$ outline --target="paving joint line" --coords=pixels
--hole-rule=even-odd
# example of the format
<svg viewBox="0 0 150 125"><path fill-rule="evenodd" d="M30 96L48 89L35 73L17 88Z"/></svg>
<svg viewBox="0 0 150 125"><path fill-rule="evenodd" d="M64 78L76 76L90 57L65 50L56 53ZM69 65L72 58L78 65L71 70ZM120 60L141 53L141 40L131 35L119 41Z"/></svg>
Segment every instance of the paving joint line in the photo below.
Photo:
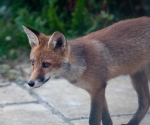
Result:
<svg viewBox="0 0 150 125"><path fill-rule="evenodd" d="M38 104L40 102L36 101L28 101L26 102L20 102L8 103L0 104L0 107L10 106L19 105L31 104L35 103L33 104Z"/></svg>
<svg viewBox="0 0 150 125"><path fill-rule="evenodd" d="M89 117L78 117L76 118L71 118L69 119L70 121L79 120L89 119Z"/></svg>
<svg viewBox="0 0 150 125"><path fill-rule="evenodd" d="M132 113L130 114L121 114L109 115L112 117L117 117L126 116L135 115ZM69 119L70 121L79 120L89 119L89 117L76 117L78 118L73 118ZM150 114L150 111L146 113L146 114Z"/></svg>
<svg viewBox="0 0 150 125"><path fill-rule="evenodd" d="M63 115L65 114L63 114L56 109L50 105L40 97L37 95L39 94L37 94L31 90L30 90L23 84L27 82L21 81L16 81L15 83L24 90L26 91L33 97L38 101L38 103L42 105L52 112L52 113L56 115L60 118L67 123L69 124L67 125L75 125L70 121L71 120Z"/></svg>
<svg viewBox="0 0 150 125"><path fill-rule="evenodd" d="M134 113L130 113L128 114L121 114L109 115L112 117L118 117L125 116L129 116L134 115ZM146 114L150 114L149 110Z"/></svg>

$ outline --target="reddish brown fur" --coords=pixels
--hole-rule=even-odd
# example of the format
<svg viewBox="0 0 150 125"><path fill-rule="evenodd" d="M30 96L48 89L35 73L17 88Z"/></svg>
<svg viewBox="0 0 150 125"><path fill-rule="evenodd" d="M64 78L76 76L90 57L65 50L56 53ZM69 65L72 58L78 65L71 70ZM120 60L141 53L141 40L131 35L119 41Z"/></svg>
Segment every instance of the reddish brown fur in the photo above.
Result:
<svg viewBox="0 0 150 125"><path fill-rule="evenodd" d="M69 47L68 46L68 50L63 53L59 52L59 51L56 53L53 51L51 46L47 46L47 43L50 38L50 36L45 36L44 34L40 34L39 38L40 44L40 46L38 46L32 47L30 58L32 61L34 58L35 64L34 64L36 68L35 70L32 66L33 73L31 75L30 79L35 80L36 80L39 75L39 74L46 75L46 73L54 69L56 69L61 66L61 61L59 61L63 58L67 58L68 56ZM44 69L44 70L41 68L42 62L49 62L51 63L51 67L47 68L49 69Z"/></svg>
<svg viewBox="0 0 150 125"><path fill-rule="evenodd" d="M148 67L150 62L150 18L146 17L141 17L143 18L132 19L118 22L113 25L101 30L92 33L83 37L70 41L65 41L64 39L61 41L63 44L56 48L56 43L59 42L58 38L65 38L61 33L55 33L51 36L45 36L43 33L36 37L38 37L40 44L32 47L31 55L31 59L34 59L35 63L31 76L30 80L35 80L41 75L43 76L52 72L63 77L73 84L84 89L90 93L91 97L91 108L90 119L89 121L90 125L100 125L101 119L104 125L112 125L112 122L109 113L105 96L105 89L107 84L107 80L122 74L129 74L132 80L132 83L138 95L139 103L139 108L134 116L127 125L139 125L139 124L145 115L149 107L150 103L150 96L148 88L148 79L145 72L145 67ZM42 62L50 62L51 64L50 68L44 69L42 67ZM52 40L49 45L49 43L52 38Z"/></svg>

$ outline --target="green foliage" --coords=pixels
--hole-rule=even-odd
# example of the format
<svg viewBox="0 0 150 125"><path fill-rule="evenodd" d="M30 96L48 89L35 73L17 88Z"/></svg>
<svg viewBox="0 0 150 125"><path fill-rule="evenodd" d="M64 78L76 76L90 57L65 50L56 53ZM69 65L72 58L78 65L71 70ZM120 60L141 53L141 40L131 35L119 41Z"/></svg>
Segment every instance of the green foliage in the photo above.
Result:
<svg viewBox="0 0 150 125"><path fill-rule="evenodd" d="M27 38L22 28L23 23L24 24L35 29L48 35L52 33L57 30L65 34L66 37L70 39L87 34L93 31L101 29L115 22L123 19L141 16L150 15L150 0L136 0L138 1L130 0L73 0L18 0L6 0L4 1L0 1L0 57L0 61L6 58L15 58L19 55L18 53L18 49L22 51L27 51L29 47Z"/></svg>
<svg viewBox="0 0 150 125"><path fill-rule="evenodd" d="M58 6L55 6L55 0L51 0L49 3L48 14L48 18L49 26L53 31L54 29L54 31L59 29L61 32L65 32L65 31L64 24L65 26L64 22L61 21L61 17L60 19L58 15L57 16Z"/></svg>
<svg viewBox="0 0 150 125"><path fill-rule="evenodd" d="M87 11L86 8L86 0L78 0L76 4L74 12L72 14L72 23L71 27L72 31L74 31L75 34L73 35L78 35L83 33L84 31L83 30L87 29L86 24L86 23L90 20L83 18L87 16L87 19L89 17L88 13L85 11Z"/></svg>

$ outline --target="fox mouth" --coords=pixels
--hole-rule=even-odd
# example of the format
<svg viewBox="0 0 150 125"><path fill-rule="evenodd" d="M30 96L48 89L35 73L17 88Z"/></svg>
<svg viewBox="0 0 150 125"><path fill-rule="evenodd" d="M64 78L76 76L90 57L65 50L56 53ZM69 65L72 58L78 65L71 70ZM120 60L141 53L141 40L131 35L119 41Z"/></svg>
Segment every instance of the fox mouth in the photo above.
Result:
<svg viewBox="0 0 150 125"><path fill-rule="evenodd" d="M50 77L44 81L43 84L45 84L50 78Z"/></svg>
<svg viewBox="0 0 150 125"><path fill-rule="evenodd" d="M37 88L38 88L47 82L50 78L49 76L49 78L44 81L45 82L41 82L37 84L36 84L32 87Z"/></svg>

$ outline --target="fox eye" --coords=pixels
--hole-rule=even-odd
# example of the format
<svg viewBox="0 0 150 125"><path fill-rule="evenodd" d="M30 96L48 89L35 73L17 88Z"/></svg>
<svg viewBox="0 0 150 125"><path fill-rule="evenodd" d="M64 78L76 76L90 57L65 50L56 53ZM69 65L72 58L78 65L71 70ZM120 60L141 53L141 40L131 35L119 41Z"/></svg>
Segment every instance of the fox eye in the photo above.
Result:
<svg viewBox="0 0 150 125"><path fill-rule="evenodd" d="M51 64L47 62L44 62L42 65L43 68L48 68Z"/></svg>
<svg viewBox="0 0 150 125"><path fill-rule="evenodd" d="M34 60L31 60L31 65L34 66Z"/></svg>

